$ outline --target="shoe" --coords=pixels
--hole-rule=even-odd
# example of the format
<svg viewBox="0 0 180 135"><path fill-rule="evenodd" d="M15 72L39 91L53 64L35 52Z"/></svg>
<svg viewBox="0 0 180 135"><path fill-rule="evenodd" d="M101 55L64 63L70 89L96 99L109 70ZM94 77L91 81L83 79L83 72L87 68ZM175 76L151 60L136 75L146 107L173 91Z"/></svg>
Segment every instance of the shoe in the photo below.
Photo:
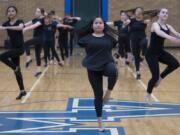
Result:
<svg viewBox="0 0 180 135"><path fill-rule="evenodd" d="M32 61L32 59L27 62L26 63L25 67L27 68L31 65Z"/></svg>
<svg viewBox="0 0 180 135"><path fill-rule="evenodd" d="M145 97L145 101L148 105L152 105L151 96L151 94L147 93L147 95Z"/></svg>
<svg viewBox="0 0 180 135"><path fill-rule="evenodd" d="M114 56L116 59L119 59L120 55L117 53L115 53Z"/></svg>
<svg viewBox="0 0 180 135"><path fill-rule="evenodd" d="M61 62L58 62L58 65L62 67L65 65Z"/></svg>
<svg viewBox="0 0 180 135"><path fill-rule="evenodd" d="M42 74L42 72L38 72L33 76L38 77Z"/></svg>
<svg viewBox="0 0 180 135"><path fill-rule="evenodd" d="M128 65L130 64L129 61L125 61L125 65L129 66Z"/></svg>
<svg viewBox="0 0 180 135"><path fill-rule="evenodd" d="M111 91L107 90L103 99L103 104L107 104L109 102L111 94Z"/></svg>
<svg viewBox="0 0 180 135"><path fill-rule="evenodd" d="M102 127L97 130L100 132L104 132L106 130Z"/></svg>
<svg viewBox="0 0 180 135"><path fill-rule="evenodd" d="M139 80L141 79L141 74L137 74L136 79Z"/></svg>
<svg viewBox="0 0 180 135"><path fill-rule="evenodd" d="M44 64L44 67L47 67L47 64Z"/></svg>
<svg viewBox="0 0 180 135"><path fill-rule="evenodd" d="M16 100L18 100L22 99L23 96L27 96L25 95L27 94L26 91L24 91L20 92L20 93L16 98Z"/></svg>

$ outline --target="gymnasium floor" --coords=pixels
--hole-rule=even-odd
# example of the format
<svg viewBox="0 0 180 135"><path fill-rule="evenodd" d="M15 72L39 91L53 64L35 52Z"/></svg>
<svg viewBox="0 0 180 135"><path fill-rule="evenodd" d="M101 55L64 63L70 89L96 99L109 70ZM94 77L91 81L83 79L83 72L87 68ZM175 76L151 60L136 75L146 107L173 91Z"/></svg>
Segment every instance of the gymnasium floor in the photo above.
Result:
<svg viewBox="0 0 180 135"><path fill-rule="evenodd" d="M104 118L106 131L101 133L97 132L97 126L94 108L93 107L93 94L87 78L86 69L81 66L81 62L85 52L82 50L76 49L74 55L70 60L70 64L62 68L56 65L51 65L46 68L43 68L43 75L38 79L34 77L35 69L35 61L33 58L33 64L29 69L25 69L24 66L25 57L23 55L21 64L25 85L28 92L27 96L20 101L16 101L15 99L18 94L18 89L13 72L0 62L0 77L1 81L0 94L0 134L4 135L8 134L17 135L24 135L28 134L35 135L101 135L179 135L180 131L180 70L178 69L164 80L158 88L154 90L154 94L153 99L155 103L151 107L144 103L145 88L150 77L150 73L146 63L144 62L141 69L142 73L142 80L139 81L135 80L133 66L126 67L121 64L118 65L119 73L119 78L112 94L112 98L109 104L104 107ZM180 60L180 55L179 50L167 50L174 54L174 56ZM164 65L161 65L161 69L163 69ZM107 86L105 82L104 87Z"/></svg>

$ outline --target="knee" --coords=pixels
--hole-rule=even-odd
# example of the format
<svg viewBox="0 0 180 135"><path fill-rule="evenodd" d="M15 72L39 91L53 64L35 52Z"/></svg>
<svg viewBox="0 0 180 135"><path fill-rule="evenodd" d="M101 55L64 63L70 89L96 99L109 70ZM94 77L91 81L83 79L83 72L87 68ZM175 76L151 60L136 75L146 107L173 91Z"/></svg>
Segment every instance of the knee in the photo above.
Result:
<svg viewBox="0 0 180 135"><path fill-rule="evenodd" d="M115 65L115 64L112 63L107 66L109 66L108 69L107 74L108 72L107 76L110 77L115 77L115 79L118 75L118 71Z"/></svg>
<svg viewBox="0 0 180 135"><path fill-rule="evenodd" d="M178 61L176 61L173 65L173 69L175 69L179 68L180 65Z"/></svg>

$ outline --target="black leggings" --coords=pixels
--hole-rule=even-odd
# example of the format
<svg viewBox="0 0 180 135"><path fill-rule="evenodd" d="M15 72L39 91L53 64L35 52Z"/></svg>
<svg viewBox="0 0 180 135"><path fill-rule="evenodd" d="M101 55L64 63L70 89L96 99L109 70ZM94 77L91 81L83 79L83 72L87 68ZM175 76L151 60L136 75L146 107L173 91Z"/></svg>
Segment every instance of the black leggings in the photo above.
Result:
<svg viewBox="0 0 180 135"><path fill-rule="evenodd" d="M148 53L146 55L146 59L149 66L150 71L152 75L152 77L149 82L148 85L147 91L150 95L151 94L156 83L159 79L159 73L161 78L164 78L169 74L179 67L179 63L178 62L172 55L165 51L164 51L159 55L155 55ZM160 74L159 63L160 62L167 65L166 69Z"/></svg>
<svg viewBox="0 0 180 135"><path fill-rule="evenodd" d="M35 47L35 52L36 62L37 66L41 66L41 52L42 48L43 38L41 37L35 37L25 42L25 46L26 54L28 57L30 54L30 46L34 45Z"/></svg>
<svg viewBox="0 0 180 135"><path fill-rule="evenodd" d="M47 64L47 60L53 59L54 61L54 56L59 63L60 61L60 60L56 51L55 46L55 41L46 41L45 43L44 41L43 47L44 45L43 49L44 47L44 56L45 64ZM51 59L50 57L50 50L51 48L52 55Z"/></svg>
<svg viewBox="0 0 180 135"><path fill-rule="evenodd" d="M14 70L14 71L16 78L20 91L24 90L24 86L22 74L20 68L20 54L21 56L24 52L24 48L18 48L16 49L12 49L1 54L0 55L0 61L1 61L9 67ZM16 72L15 70L18 68L18 69Z"/></svg>
<svg viewBox="0 0 180 135"><path fill-rule="evenodd" d="M108 78L108 90L113 90L113 88L117 80L118 72L116 67L114 63L110 63L106 65L105 65L103 70L101 71L94 71L88 70L88 75L89 81L93 89L94 94L95 98L94 103L96 111L96 113L97 117L101 117L102 115L103 98L103 76L107 76Z"/></svg>
<svg viewBox="0 0 180 135"><path fill-rule="evenodd" d="M59 46L62 59L63 60L65 60L65 57L68 58L69 57L68 48L68 37L66 36L61 36L60 38L59 36L58 43L59 41ZM65 51L65 54L66 55L64 57L64 53Z"/></svg>
<svg viewBox="0 0 180 135"><path fill-rule="evenodd" d="M120 36L118 39L119 46L118 51L121 57L124 58L124 57L127 58L127 53L130 52L130 39L126 36Z"/></svg>
<svg viewBox="0 0 180 135"><path fill-rule="evenodd" d="M74 33L75 35L74 31L70 31L70 56L74 55L73 54L74 41Z"/></svg>
<svg viewBox="0 0 180 135"><path fill-rule="evenodd" d="M140 67L140 63L141 59L140 56L141 50L142 52L143 57L144 56L146 52L148 43L147 38L145 37L139 38L141 37L137 38L138 37L134 38L131 38L131 44L132 52L134 56L135 60L135 63L136 71L139 71Z"/></svg>

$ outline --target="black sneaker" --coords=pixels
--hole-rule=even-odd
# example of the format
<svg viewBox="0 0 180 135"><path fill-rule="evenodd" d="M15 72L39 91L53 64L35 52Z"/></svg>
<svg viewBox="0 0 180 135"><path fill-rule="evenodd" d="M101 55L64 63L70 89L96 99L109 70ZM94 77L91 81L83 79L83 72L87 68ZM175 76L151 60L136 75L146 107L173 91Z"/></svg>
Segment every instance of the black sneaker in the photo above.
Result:
<svg viewBox="0 0 180 135"><path fill-rule="evenodd" d="M115 53L114 56L117 60L120 56L118 53Z"/></svg>
<svg viewBox="0 0 180 135"><path fill-rule="evenodd" d="M139 74L137 74L136 79L139 80L141 79L141 75Z"/></svg>
<svg viewBox="0 0 180 135"><path fill-rule="evenodd" d="M26 91L22 91L24 92L20 92L20 93L16 98L16 100L18 100L22 99L23 96L26 96L27 92L26 94Z"/></svg>
<svg viewBox="0 0 180 135"><path fill-rule="evenodd" d="M32 59L27 62L26 63L25 67L27 68L31 65L32 61Z"/></svg>
<svg viewBox="0 0 180 135"><path fill-rule="evenodd" d="M38 77L42 74L42 72L38 72L33 76Z"/></svg>
<svg viewBox="0 0 180 135"><path fill-rule="evenodd" d="M125 61L125 65L129 66L128 65L130 64L129 61Z"/></svg>
<svg viewBox="0 0 180 135"><path fill-rule="evenodd" d="M47 64L45 64L44 67L47 67Z"/></svg>

